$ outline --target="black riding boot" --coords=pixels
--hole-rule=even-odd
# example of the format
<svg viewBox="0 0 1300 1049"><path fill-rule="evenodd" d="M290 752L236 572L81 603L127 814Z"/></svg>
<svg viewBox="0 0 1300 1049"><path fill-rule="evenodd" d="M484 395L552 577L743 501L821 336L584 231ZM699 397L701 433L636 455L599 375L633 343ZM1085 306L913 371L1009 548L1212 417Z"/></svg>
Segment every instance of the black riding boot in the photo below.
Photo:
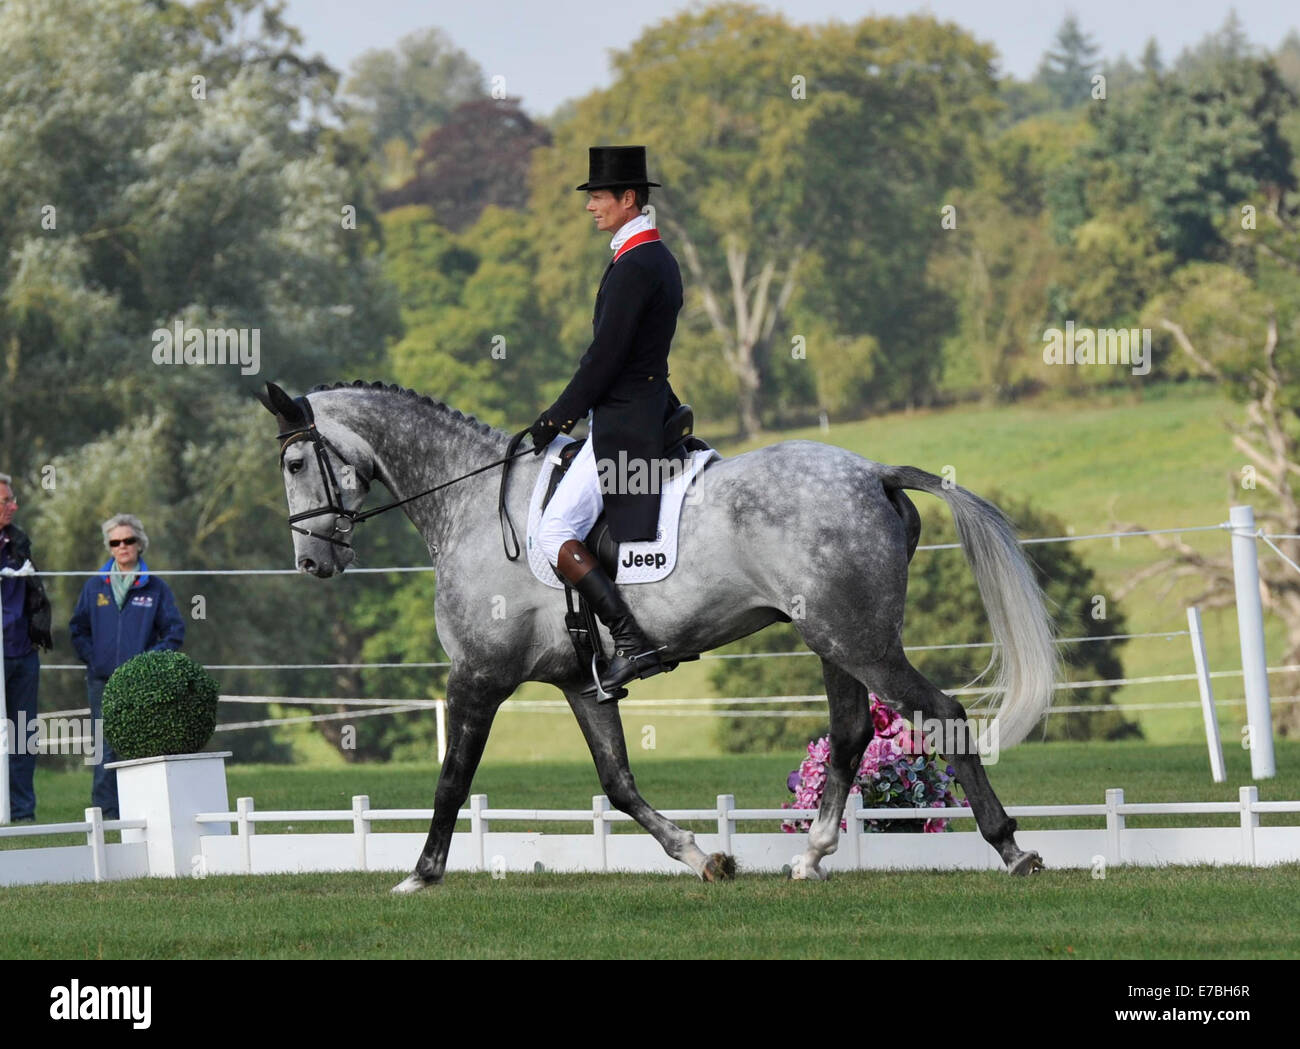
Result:
<svg viewBox="0 0 1300 1049"><path fill-rule="evenodd" d="M611 693L628 681L651 676L664 670L658 651L642 632L613 582L582 543L571 539L562 546L557 570L588 602L598 617L609 629L613 638L615 652L600 680L601 689Z"/></svg>

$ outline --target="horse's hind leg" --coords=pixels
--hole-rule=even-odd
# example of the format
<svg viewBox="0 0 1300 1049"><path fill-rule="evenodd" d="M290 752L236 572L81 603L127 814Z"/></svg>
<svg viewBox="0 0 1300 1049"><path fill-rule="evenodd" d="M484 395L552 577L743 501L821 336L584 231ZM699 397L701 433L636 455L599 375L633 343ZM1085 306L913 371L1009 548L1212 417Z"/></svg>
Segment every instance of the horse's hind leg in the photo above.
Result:
<svg viewBox="0 0 1300 1049"><path fill-rule="evenodd" d="M1012 875L1027 875L1044 866L1038 852L1020 850L1015 841L1016 820L1008 816L988 781L965 711L957 701L940 690L911 665L900 651L888 664L871 673L877 689L904 718L911 720L913 712L918 711L933 725L941 726L946 758L951 764L971 806L981 834L998 853Z"/></svg>
<svg viewBox="0 0 1300 1049"><path fill-rule="evenodd" d="M651 807L638 792L629 764L621 718L616 704L598 704L574 692L565 692L594 759L602 787L614 806L631 817L659 841L667 854L691 867L703 881L729 880L735 873L734 859L721 853L706 855L695 843L694 835L678 827Z"/></svg>
<svg viewBox="0 0 1300 1049"><path fill-rule="evenodd" d="M831 662L822 659L822 666L830 713L830 753L825 784L818 813L809 831L807 850L792 867L791 876L796 879L824 879L826 875L819 866L820 858L837 850L841 821L847 799L861 762L862 756L873 735L869 691L863 684Z"/></svg>

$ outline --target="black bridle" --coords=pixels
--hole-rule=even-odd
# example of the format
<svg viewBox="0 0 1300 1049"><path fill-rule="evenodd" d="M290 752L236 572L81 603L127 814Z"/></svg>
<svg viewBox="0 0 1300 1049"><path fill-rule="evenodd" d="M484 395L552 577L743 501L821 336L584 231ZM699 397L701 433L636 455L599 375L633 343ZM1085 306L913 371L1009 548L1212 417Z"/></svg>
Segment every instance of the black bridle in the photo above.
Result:
<svg viewBox="0 0 1300 1049"><path fill-rule="evenodd" d="M281 442L280 465L282 470L287 449L295 442L306 439L312 443L328 501L326 505L292 514L288 517L288 525L292 531L351 549L350 539L356 524L401 506L500 465L507 465L516 457L534 451L531 447L519 449L520 440L528 431L522 431L513 437L506 456L453 479L410 496L364 512L347 508L328 453L332 454L356 476L356 471L342 454L316 426L313 410L306 396L298 396L293 402L299 407L304 424L276 435ZM321 516L333 513L335 522L332 534L325 535L300 526L298 522Z"/></svg>

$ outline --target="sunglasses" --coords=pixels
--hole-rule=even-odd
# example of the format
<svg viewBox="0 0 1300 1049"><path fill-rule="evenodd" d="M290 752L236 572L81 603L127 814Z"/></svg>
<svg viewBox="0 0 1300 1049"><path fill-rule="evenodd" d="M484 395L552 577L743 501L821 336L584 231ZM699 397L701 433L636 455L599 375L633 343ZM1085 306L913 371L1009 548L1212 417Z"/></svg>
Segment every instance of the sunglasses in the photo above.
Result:
<svg viewBox="0 0 1300 1049"><path fill-rule="evenodd" d="M139 540L137 537L129 537L131 538L115 539L110 539L109 544L110 548L115 548L121 545L131 546L137 544Z"/></svg>

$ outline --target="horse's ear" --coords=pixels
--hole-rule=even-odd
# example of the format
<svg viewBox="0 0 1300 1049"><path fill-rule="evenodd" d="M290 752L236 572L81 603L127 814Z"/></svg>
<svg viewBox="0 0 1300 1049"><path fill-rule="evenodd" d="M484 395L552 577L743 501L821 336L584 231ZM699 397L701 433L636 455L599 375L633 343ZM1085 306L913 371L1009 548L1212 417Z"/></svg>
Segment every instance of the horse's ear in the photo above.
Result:
<svg viewBox="0 0 1300 1049"><path fill-rule="evenodd" d="M284 390L272 382L267 382L267 395L263 402L271 412L292 426L300 425L304 420L302 410Z"/></svg>
<svg viewBox="0 0 1300 1049"><path fill-rule="evenodd" d="M259 402L271 413L275 415L276 411L268 395L260 390L255 390L254 395Z"/></svg>

